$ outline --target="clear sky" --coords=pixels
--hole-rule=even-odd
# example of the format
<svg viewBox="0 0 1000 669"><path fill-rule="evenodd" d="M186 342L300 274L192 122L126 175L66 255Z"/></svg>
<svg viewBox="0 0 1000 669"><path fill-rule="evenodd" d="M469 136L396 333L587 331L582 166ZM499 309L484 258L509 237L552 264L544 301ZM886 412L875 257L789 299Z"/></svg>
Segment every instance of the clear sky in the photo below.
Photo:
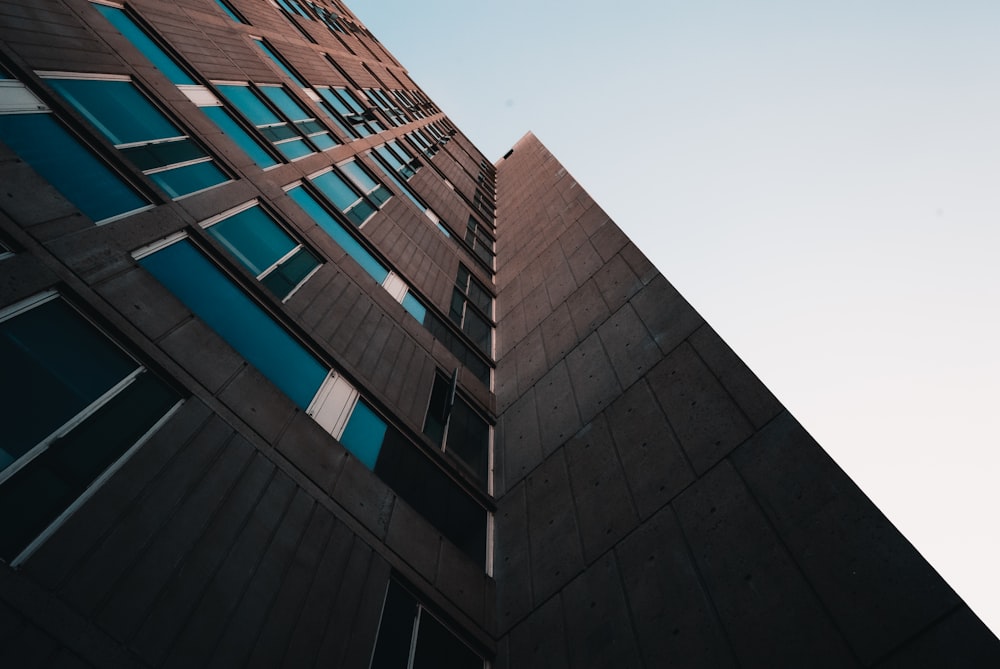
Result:
<svg viewBox="0 0 1000 669"><path fill-rule="evenodd" d="M701 0L500 0L348 0L350 6L448 115L492 160L499 157L531 129L995 632L1000 632L1000 269L1000 3L995 0L840 0L836 2Z"/></svg>

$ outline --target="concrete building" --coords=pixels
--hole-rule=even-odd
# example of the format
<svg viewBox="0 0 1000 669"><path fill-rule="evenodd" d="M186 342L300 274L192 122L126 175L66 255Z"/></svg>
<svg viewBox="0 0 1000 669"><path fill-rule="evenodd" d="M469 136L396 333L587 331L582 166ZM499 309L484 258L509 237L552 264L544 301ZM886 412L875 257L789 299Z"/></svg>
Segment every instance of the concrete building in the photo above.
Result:
<svg viewBox="0 0 1000 669"><path fill-rule="evenodd" d="M6 430L0 452L0 666L21 667L880 667L1000 667L1000 643L531 134L495 163L481 154L346 7L333 0L134 0L2 0L0 14L0 405Z"/></svg>

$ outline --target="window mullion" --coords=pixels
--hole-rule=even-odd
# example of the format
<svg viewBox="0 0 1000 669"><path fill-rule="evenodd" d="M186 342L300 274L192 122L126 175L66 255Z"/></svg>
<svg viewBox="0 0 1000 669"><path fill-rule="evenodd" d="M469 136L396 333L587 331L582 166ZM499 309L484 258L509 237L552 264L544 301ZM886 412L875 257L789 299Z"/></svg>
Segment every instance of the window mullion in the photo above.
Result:
<svg viewBox="0 0 1000 669"><path fill-rule="evenodd" d="M47 450L57 440L70 432L135 381L139 374L145 371L144 367L139 366L74 416L0 472L0 485L10 478Z"/></svg>
<svg viewBox="0 0 1000 669"><path fill-rule="evenodd" d="M305 247L300 243L287 253L281 257L256 277L259 280L263 278L277 269L281 265Z"/></svg>

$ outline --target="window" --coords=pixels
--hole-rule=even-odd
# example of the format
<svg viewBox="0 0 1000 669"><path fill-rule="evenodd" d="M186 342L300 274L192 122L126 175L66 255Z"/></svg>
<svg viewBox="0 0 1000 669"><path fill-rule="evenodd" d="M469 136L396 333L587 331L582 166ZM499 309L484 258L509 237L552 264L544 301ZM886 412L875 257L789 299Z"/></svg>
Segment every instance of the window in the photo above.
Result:
<svg viewBox="0 0 1000 669"><path fill-rule="evenodd" d="M293 99L283 87L271 85L262 85L260 89L279 111L285 115L296 127L301 134L307 137L312 144L320 151L336 146L338 143L321 124L304 109L298 102Z"/></svg>
<svg viewBox="0 0 1000 669"><path fill-rule="evenodd" d="M46 105L20 83L5 76L0 80L0 139L81 211L96 222L102 222L148 207L148 201L88 149L57 120Z"/></svg>
<svg viewBox="0 0 1000 669"><path fill-rule="evenodd" d="M484 566L486 558L486 511L400 432L381 417L344 378L336 374L282 327L186 238L147 252L137 252L140 264L170 290L196 315L354 454L461 550Z"/></svg>
<svg viewBox="0 0 1000 669"><path fill-rule="evenodd" d="M474 195L474 205L479 211L492 219L495 213L495 207L494 203L495 199L492 195L485 194L478 186Z"/></svg>
<svg viewBox="0 0 1000 669"><path fill-rule="evenodd" d="M347 127L341 126L348 134L357 137L364 137L386 130L357 100L346 88L338 87L330 88L318 87L317 92L325 103L324 108L336 115Z"/></svg>
<svg viewBox="0 0 1000 669"><path fill-rule="evenodd" d="M309 116L280 86L262 86L259 90L249 85L219 84L216 89L287 158L293 160L336 145L335 141L317 121Z"/></svg>
<svg viewBox="0 0 1000 669"><path fill-rule="evenodd" d="M249 23L231 4L228 0L215 0L215 1L226 15L235 22L249 25Z"/></svg>
<svg viewBox="0 0 1000 669"><path fill-rule="evenodd" d="M196 315L217 333L301 408L306 410L330 370L250 298L186 238L139 258L139 263L173 293Z"/></svg>
<svg viewBox="0 0 1000 669"><path fill-rule="evenodd" d="M405 124L410 121L403 112L381 89L367 88L365 92L370 101L383 112L386 117L392 124L397 126Z"/></svg>
<svg viewBox="0 0 1000 669"><path fill-rule="evenodd" d="M376 644L370 669L484 669L484 660L425 607L410 591L392 578L389 583L381 616Z"/></svg>
<svg viewBox="0 0 1000 669"><path fill-rule="evenodd" d="M344 178L338 171L329 170L310 177L310 180L327 199L350 220L360 227L391 195L383 186L372 178L362 167L352 160L338 166L348 178Z"/></svg>
<svg viewBox="0 0 1000 669"><path fill-rule="evenodd" d="M411 140L427 158L431 158L436 154L439 149L436 143L431 141L421 130L417 130L407 135Z"/></svg>
<svg viewBox="0 0 1000 669"><path fill-rule="evenodd" d="M459 336L452 332L448 325L427 308L411 291L404 281L382 263L332 214L330 209L338 209L342 206L347 206L348 216L357 209L357 193L335 172L330 171L313 178L310 182L322 196L312 192L300 184L287 189L287 194L353 259L378 283L389 292L412 316L432 333L465 366L489 388L491 367ZM327 175L334 175L329 179L323 179Z"/></svg>
<svg viewBox="0 0 1000 669"><path fill-rule="evenodd" d="M478 258L492 270L494 267L494 254L495 242L491 235L486 231L485 226L479 223L474 217L470 216L467 226L465 238L466 242L470 245Z"/></svg>
<svg viewBox="0 0 1000 669"><path fill-rule="evenodd" d="M419 108L417 104L406 91L400 90L396 90L392 92L397 101L416 119L420 119L425 117L425 115Z"/></svg>
<svg viewBox="0 0 1000 669"><path fill-rule="evenodd" d="M301 88L306 88L307 86L300 77L295 74L287 63L262 39L254 38L253 40L261 50L279 69Z"/></svg>
<svg viewBox="0 0 1000 669"><path fill-rule="evenodd" d="M230 180L205 151L171 122L127 79L81 78L51 78L46 81L118 149L126 157L173 198L203 190Z"/></svg>
<svg viewBox="0 0 1000 669"><path fill-rule="evenodd" d="M154 41L152 36L138 26L123 10L105 5L94 6L159 69L232 140L260 166L265 168L277 164L276 160L253 138L239 124L216 97L206 88L197 84L181 67L174 58L170 56Z"/></svg>
<svg viewBox="0 0 1000 669"><path fill-rule="evenodd" d="M377 151L373 154L369 153L373 158L375 164L382 172L400 191L409 200L433 222L439 231L445 236L450 238L451 235L447 228L442 224L440 219L432 209L422 201L404 181L398 178L395 169L387 164Z"/></svg>
<svg viewBox="0 0 1000 669"><path fill-rule="evenodd" d="M343 432L339 437L341 443L371 469L405 501L424 517L449 540L480 565L486 566L486 536L487 514L484 508L475 502L467 493L396 429L381 418L366 401L358 399Z"/></svg>
<svg viewBox="0 0 1000 669"><path fill-rule="evenodd" d="M181 68L173 58L166 54L160 46L156 44L146 32L141 29L123 9L100 4L93 4L94 8L103 15L113 25L158 69L173 83L179 85L192 85L196 82Z"/></svg>
<svg viewBox="0 0 1000 669"><path fill-rule="evenodd" d="M451 320L463 330L484 353L491 356L492 342L492 296L482 284L465 267L460 265L457 276L449 316Z"/></svg>
<svg viewBox="0 0 1000 669"><path fill-rule="evenodd" d="M420 166L420 162L407 151L395 140L391 140L384 145L374 149L375 153L383 159L384 163L394 170L399 178L403 180L407 180L416 173Z"/></svg>
<svg viewBox="0 0 1000 669"><path fill-rule="evenodd" d="M330 213L318 199L303 186L298 185L286 191L289 197L299 205L326 233L380 285L388 278L389 271L336 219Z"/></svg>
<svg viewBox="0 0 1000 669"><path fill-rule="evenodd" d="M463 399L457 395L457 374L453 374L450 380L438 374L435 378L424 426L424 433L445 452L456 456L481 482L486 488L488 479L490 432L489 424Z"/></svg>
<svg viewBox="0 0 1000 669"><path fill-rule="evenodd" d="M345 33L347 32L340 23L335 15L322 6L307 0L307 4L332 33Z"/></svg>
<svg viewBox="0 0 1000 669"><path fill-rule="evenodd" d="M0 311L0 385L4 399L0 406L0 421L4 426L4 440L0 452L0 516L4 519L0 533L0 557L14 564L42 540L39 535L60 518L68 515L101 477L114 470L179 401L179 395L114 344L55 292L35 297Z"/></svg>
<svg viewBox="0 0 1000 669"><path fill-rule="evenodd" d="M225 215L205 225L207 233L214 238L279 299L284 300L310 276L320 264L315 255L295 240L271 217L257 204Z"/></svg>
<svg viewBox="0 0 1000 669"><path fill-rule="evenodd" d="M312 20L312 18L299 3L297 0L276 0L278 5L286 12L290 14L296 14L308 20Z"/></svg>

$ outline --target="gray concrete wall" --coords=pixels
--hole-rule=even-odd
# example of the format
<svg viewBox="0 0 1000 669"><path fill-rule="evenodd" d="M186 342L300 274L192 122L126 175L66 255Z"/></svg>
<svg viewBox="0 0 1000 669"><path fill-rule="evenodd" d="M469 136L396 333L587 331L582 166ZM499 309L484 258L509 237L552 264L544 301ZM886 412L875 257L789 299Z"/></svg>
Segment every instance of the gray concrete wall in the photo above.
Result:
<svg viewBox="0 0 1000 669"><path fill-rule="evenodd" d="M497 618L501 645L496 667L990 667L1000 665L1000 643L669 283L613 223L534 136L528 134L498 166L498 404ZM650 224L657 224L654 200L650 201Z"/></svg>

